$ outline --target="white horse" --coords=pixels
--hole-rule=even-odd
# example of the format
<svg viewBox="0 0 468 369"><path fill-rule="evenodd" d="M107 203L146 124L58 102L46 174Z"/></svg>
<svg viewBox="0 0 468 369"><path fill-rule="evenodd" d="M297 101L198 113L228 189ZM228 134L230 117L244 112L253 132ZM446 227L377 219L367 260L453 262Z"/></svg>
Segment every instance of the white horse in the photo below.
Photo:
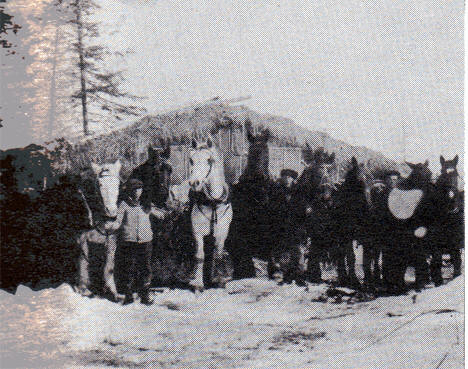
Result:
<svg viewBox="0 0 468 369"><path fill-rule="evenodd" d="M89 249L88 242L104 245L105 249L105 264L103 273L104 287L104 294L109 294L114 301L120 301L123 297L117 293L114 277L115 254L117 245L116 234L107 230L104 226L108 220L116 217L120 183L120 174L121 164L119 159L115 163L111 163L100 165L92 163L92 170L96 176L94 192L95 196L90 199L87 193L81 189L79 190L88 213L89 223L91 228L81 233L77 240L80 251L79 264L79 273L78 292L85 296L91 296L89 277Z"/></svg>
<svg viewBox="0 0 468 369"><path fill-rule="evenodd" d="M233 213L231 204L229 200L229 188L225 180L223 159L209 137L206 142L200 143L193 139L190 154L190 172L189 181L194 197L194 203L191 215L192 230L196 245L196 264L194 277L190 282L191 286L197 291L203 290L205 286L203 278L205 257L204 242L204 237L209 236L214 247L212 268L210 273L211 284L215 286L223 286L224 282L222 274L227 256L224 251L224 244L228 235Z"/></svg>

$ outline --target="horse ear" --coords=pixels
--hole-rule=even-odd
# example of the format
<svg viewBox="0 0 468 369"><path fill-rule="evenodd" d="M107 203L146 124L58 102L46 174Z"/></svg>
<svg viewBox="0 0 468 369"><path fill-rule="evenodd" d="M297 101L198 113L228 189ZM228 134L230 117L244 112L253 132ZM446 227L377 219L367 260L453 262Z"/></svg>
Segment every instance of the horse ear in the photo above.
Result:
<svg viewBox="0 0 468 369"><path fill-rule="evenodd" d="M268 128L266 129L262 132L262 136L265 141L268 141L271 136L270 130Z"/></svg>
<svg viewBox="0 0 468 369"><path fill-rule="evenodd" d="M428 167L429 165L429 161L427 158L424 164L425 167Z"/></svg>
<svg viewBox="0 0 468 369"><path fill-rule="evenodd" d="M357 167L358 165L358 163L356 157L353 156L351 162L353 166L353 167Z"/></svg>
<svg viewBox="0 0 468 369"><path fill-rule="evenodd" d="M93 162L91 162L91 167L94 173L94 174L98 175L101 169L101 166Z"/></svg>
<svg viewBox="0 0 468 369"><path fill-rule="evenodd" d="M455 167L458 163L459 158L458 153L453 160L454 161L454 165Z"/></svg>
<svg viewBox="0 0 468 369"><path fill-rule="evenodd" d="M116 169L117 174L120 173L121 166L121 162L120 159L117 159L115 163L114 162L114 166Z"/></svg>
<svg viewBox="0 0 468 369"><path fill-rule="evenodd" d="M210 137L208 137L207 142L207 144L208 148L212 148L213 144L212 138Z"/></svg>
<svg viewBox="0 0 468 369"><path fill-rule="evenodd" d="M440 162L443 167L445 164L445 159L441 154L440 157Z"/></svg>
<svg viewBox="0 0 468 369"><path fill-rule="evenodd" d="M416 165L407 161L405 161L406 166L407 165L412 169L414 169Z"/></svg>
<svg viewBox="0 0 468 369"><path fill-rule="evenodd" d="M329 157L330 162L334 162L335 160L335 152L333 152Z"/></svg>
<svg viewBox="0 0 468 369"><path fill-rule="evenodd" d="M192 141L192 147L193 149L197 149L198 144L196 140L193 138Z"/></svg>

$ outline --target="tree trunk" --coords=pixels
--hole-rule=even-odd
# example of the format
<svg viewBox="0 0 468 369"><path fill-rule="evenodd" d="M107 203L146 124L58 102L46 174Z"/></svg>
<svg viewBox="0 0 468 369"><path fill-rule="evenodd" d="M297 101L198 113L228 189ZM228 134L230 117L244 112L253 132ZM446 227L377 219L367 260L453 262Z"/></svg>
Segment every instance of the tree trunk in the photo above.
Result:
<svg viewBox="0 0 468 369"><path fill-rule="evenodd" d="M57 25L56 31L54 47L53 63L52 70L50 90L50 100L49 119L48 140L52 139L53 135L53 131L55 126L56 106L56 75L57 59L57 55L59 35L59 28Z"/></svg>
<svg viewBox="0 0 468 369"><path fill-rule="evenodd" d="M81 8L79 3L77 1L77 5L75 9L77 27L78 39L78 44L77 42L79 57L80 78L81 84L81 98L82 106L83 128L83 132L85 136L90 134L88 126L87 96L86 87L85 63L84 59L83 40L83 26L81 18Z"/></svg>

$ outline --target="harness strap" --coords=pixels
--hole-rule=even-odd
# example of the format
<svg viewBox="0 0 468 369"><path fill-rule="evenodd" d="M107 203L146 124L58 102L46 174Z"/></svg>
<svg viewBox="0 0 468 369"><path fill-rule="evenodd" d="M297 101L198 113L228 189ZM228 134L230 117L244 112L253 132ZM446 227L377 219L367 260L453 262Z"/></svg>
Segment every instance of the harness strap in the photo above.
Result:
<svg viewBox="0 0 468 369"><path fill-rule="evenodd" d="M212 210L211 216L209 217L204 213L200 207L201 205L200 203L196 203L198 209L203 216L210 221L210 235L214 235L214 227L218 222L218 220L222 219L227 212L230 206L231 206L230 203L225 203L223 204L227 205L225 210L221 216L219 218L218 214L218 210L219 206L224 203L222 203L210 205L203 205L206 206L210 206Z"/></svg>
<svg viewBox="0 0 468 369"><path fill-rule="evenodd" d="M82 190L80 189L78 189L78 191L80 194L84 202L86 209L88 213L88 217L90 224L91 227L94 227L94 224L92 212L87 200L86 199Z"/></svg>
<svg viewBox="0 0 468 369"><path fill-rule="evenodd" d="M212 206L212 211L210 223L210 235L213 236L214 234L214 226L218 219L217 218L217 206L213 207Z"/></svg>
<svg viewBox="0 0 468 369"><path fill-rule="evenodd" d="M206 186L207 185L203 186L203 193L207 199L210 206L212 205L210 204L215 204L228 203L229 193L229 189L226 183L223 186L223 193L220 198L213 198L209 192Z"/></svg>
<svg viewBox="0 0 468 369"><path fill-rule="evenodd" d="M101 230L97 224L95 224L92 211L86 198L86 197L81 189L77 189L84 202L86 209L88 213L88 218L90 223L90 227L95 230L102 235L106 237L106 241L108 240L109 236L113 234L115 232L109 232L106 230Z"/></svg>

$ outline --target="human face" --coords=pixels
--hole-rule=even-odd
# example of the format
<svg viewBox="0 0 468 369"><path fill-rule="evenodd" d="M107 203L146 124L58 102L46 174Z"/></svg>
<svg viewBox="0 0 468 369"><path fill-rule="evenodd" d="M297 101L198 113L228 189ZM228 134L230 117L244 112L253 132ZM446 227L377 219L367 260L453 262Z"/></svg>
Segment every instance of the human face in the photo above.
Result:
<svg viewBox="0 0 468 369"><path fill-rule="evenodd" d="M140 200L142 193L143 189L141 188L136 188L138 189L134 189L131 194L133 199L137 201Z"/></svg>
<svg viewBox="0 0 468 369"><path fill-rule="evenodd" d="M389 187L394 188L397 186L399 177L395 175L392 175L387 178L387 183Z"/></svg>
<svg viewBox="0 0 468 369"><path fill-rule="evenodd" d="M282 180L285 186L289 188L292 187L294 180L295 179L289 176L284 176L283 175Z"/></svg>

